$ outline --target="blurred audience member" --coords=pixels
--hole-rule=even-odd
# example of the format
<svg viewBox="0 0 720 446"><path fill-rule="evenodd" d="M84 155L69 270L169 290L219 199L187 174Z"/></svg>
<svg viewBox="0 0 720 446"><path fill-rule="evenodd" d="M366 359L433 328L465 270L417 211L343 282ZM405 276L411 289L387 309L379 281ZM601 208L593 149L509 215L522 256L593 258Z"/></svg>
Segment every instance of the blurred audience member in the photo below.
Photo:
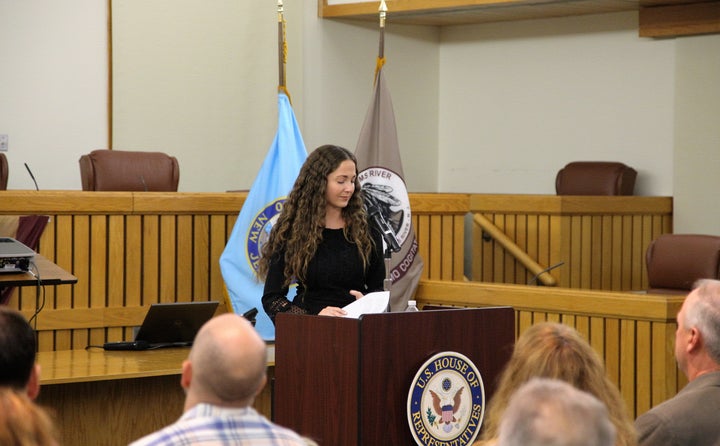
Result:
<svg viewBox="0 0 720 446"><path fill-rule="evenodd" d="M217 445L221 444L266 446L306 446L306 442L293 431L274 424L255 411L251 405L266 383L267 352L265 343L246 319L234 313L227 313L213 318L204 325L197 334L187 360L182 365L181 385L186 391L184 413L178 421L133 443L132 446L163 445Z"/></svg>
<svg viewBox="0 0 720 446"><path fill-rule="evenodd" d="M587 342L574 328L560 323L544 322L532 326L523 332L517 340L511 357L501 375L497 389L489 401L488 408L483 424L483 431L480 444L493 444L497 438L499 426L512 394L523 384L535 377L558 379L566 382L578 389L586 392L597 398L607 407L610 419L617 431L615 446L633 446L637 444L637 435L631 418L617 388L608 378L602 360Z"/></svg>
<svg viewBox="0 0 720 446"><path fill-rule="evenodd" d="M40 390L40 365L36 363L36 339L35 332L21 313L5 306L0 306L0 387L8 387L23 391L32 399L37 398Z"/></svg>
<svg viewBox="0 0 720 446"><path fill-rule="evenodd" d="M34 403L26 393L7 387L0 387L0 446L58 446L58 436L52 419L44 409Z"/></svg>
<svg viewBox="0 0 720 446"><path fill-rule="evenodd" d="M609 419L607 410L603 403L588 393L581 391L564 381L544 378L533 378L513 394L503 415L499 430L497 446L614 446L616 431Z"/></svg>
<svg viewBox="0 0 720 446"><path fill-rule="evenodd" d="M704 279L697 282L693 290L689 293L677 315L677 328L675 338L675 356L680 370L687 376L689 383L672 398L664 402L637 418L635 423L639 436L639 444L645 446L689 446L720 445L720 281Z"/></svg>

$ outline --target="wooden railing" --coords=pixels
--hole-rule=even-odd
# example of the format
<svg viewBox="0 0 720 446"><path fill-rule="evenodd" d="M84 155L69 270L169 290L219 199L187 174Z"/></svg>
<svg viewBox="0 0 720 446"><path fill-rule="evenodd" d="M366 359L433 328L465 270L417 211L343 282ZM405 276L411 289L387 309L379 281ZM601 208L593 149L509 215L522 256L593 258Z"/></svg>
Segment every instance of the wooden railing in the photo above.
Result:
<svg viewBox="0 0 720 446"><path fill-rule="evenodd" d="M644 251L651 238L672 228L672 199L661 197L572 197L448 194L410 194L412 216L424 268L417 298L422 304L470 306L489 305L512 305L516 310L518 333L538 320L557 320L577 327L605 359L608 370L634 414L639 414L675 393L684 383L671 354L675 314L682 299L608 291L645 288ZM218 262L247 193L229 193L92 192L70 191L0 191L0 214L16 215L41 214L52 217L40 240L39 253L79 278L76 285L47 286L39 296L34 288L17 289L8 304L31 316L39 304L45 303L37 319L40 351L71 350L131 338L133 327L139 325L151 302L220 300L224 305L224 284ZM564 261L563 267L552 272L560 287L530 287L522 285L466 282L464 277L465 221L470 212L482 214L542 266ZM473 231L473 278L489 282L527 283L531 273L493 243L484 241L480 230ZM590 291L578 288L600 288L607 291Z"/></svg>
<svg viewBox="0 0 720 446"><path fill-rule="evenodd" d="M78 348L108 340L120 340L130 338L130 327L138 325L150 303L192 300L224 300L224 286L218 261L247 193L152 193L57 191L1 191L0 196L0 214L46 214L52 218L40 241L39 252L79 278L75 286L46 287L44 308L38 320L41 350L57 350ZM443 194L411 194L410 198L420 255L424 261L423 279L464 281L465 218L471 212L490 222L530 258L545 267L564 261L563 265L550 273L561 287L615 290L645 289L646 283L644 252L651 239L672 228L672 199L665 197L598 197ZM472 235L472 277L474 281L523 284L531 280L535 274L495 242L484 241L482 230L476 226ZM10 304L30 314L36 307L36 290L25 288L17 291Z"/></svg>
<svg viewBox="0 0 720 446"><path fill-rule="evenodd" d="M471 197L471 213L481 215L518 246L528 257L546 268L564 262L551 272L560 287L624 291L647 289L645 252L651 240L664 233L672 232L672 197L608 196L501 195L476 194ZM475 224L472 236L472 280L480 282L527 284L537 272L530 270L498 243L483 236L483 229Z"/></svg>
<svg viewBox="0 0 720 446"><path fill-rule="evenodd" d="M537 283L547 286L555 286L557 283L555 279L550 273L552 266L548 267L544 267L532 258L498 227L496 225L481 214L476 213L473 217L473 222L480 227L483 235L483 240L486 239L485 235L489 236L494 242L498 244L523 266L530 273L534 275L530 282L537 280Z"/></svg>
<svg viewBox="0 0 720 446"><path fill-rule="evenodd" d="M416 298L420 306L431 305L445 305L461 307L513 306L516 316L516 336L538 321L556 321L575 327L588 341L604 360L609 377L618 386L632 416L638 415L674 395L687 381L678 370L673 353L674 334L676 329L675 317L685 296L670 296L560 288L535 287L499 284L482 284L470 282L420 281Z"/></svg>
<svg viewBox="0 0 720 446"><path fill-rule="evenodd" d="M218 300L224 303L224 284L219 266L219 259L247 193L155 193L56 191L1 191L0 196L0 214L24 215L31 214L49 215L51 219L40 240L39 252L78 278L76 285L47 286L39 297L34 288L20 288L7 304L21 310L30 318L37 305L45 304L37 319L40 351L81 349L87 346L132 338L132 327L139 325L150 303L161 302ZM461 280L463 269L463 217L468 213L469 196L460 194L418 194L410 197L421 256L425 259L424 279Z"/></svg>
<svg viewBox="0 0 720 446"><path fill-rule="evenodd" d="M450 280L464 280L464 220L469 210L470 194L410 194L410 199L414 226L418 240L419 252L424 261L423 279Z"/></svg>

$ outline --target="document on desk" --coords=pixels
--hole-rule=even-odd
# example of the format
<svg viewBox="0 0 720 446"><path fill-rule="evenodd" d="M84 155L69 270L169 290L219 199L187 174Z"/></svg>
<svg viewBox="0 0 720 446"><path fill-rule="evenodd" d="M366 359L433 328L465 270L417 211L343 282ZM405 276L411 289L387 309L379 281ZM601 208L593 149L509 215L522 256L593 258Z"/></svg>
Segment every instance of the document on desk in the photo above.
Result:
<svg viewBox="0 0 720 446"><path fill-rule="evenodd" d="M381 291L367 294L361 298L343 308L347 313L345 317L352 318L358 318L363 314L381 313L386 311L388 307L390 294L389 291Z"/></svg>

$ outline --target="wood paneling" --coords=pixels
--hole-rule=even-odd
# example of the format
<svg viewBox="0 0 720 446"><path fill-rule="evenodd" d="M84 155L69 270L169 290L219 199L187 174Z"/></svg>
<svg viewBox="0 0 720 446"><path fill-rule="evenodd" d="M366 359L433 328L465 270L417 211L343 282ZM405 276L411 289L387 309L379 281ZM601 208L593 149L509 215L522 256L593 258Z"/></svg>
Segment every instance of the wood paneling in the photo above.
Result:
<svg viewBox="0 0 720 446"><path fill-rule="evenodd" d="M536 321L556 320L576 327L604 359L609 376L617 383L633 414L638 414L675 394L685 381L675 364L672 348L676 313L683 298L613 292L608 290L644 288L644 250L651 239L672 229L672 199L667 197L571 197L512 195L410 194L412 217L425 266L417 298L421 304L468 306L513 305L518 333ZM77 284L17 289L8 304L31 316L38 304L45 304L37 319L39 351L84 350L86 346L130 338L152 302L226 300L219 259L247 193L144 193L60 191L1 191L0 214L44 214L52 217L40 240L39 253L79 278ZM563 260L566 264L552 272L562 287L532 287L511 284L463 283L465 220L471 211L487 217L541 264L550 265ZM472 271L486 282L526 283L528 273L493 243L484 241L481 233L475 231L470 235L474 246ZM607 290L569 289L573 287Z"/></svg>
<svg viewBox="0 0 720 446"><path fill-rule="evenodd" d="M0 214L46 214L52 218L41 237L38 252L79 278L75 286L45 286L39 293L37 300L43 307L37 319L39 351L83 349L87 346L132 338L132 327L139 325L149 305L156 302L219 300L224 303L223 284L218 262L229 233L228 221L233 222L247 194L189 194L57 191L4 191L0 205ZM29 318L36 307L36 291L32 288L20 288L8 303L22 310Z"/></svg>
<svg viewBox="0 0 720 446"><path fill-rule="evenodd" d="M636 10L640 7L638 0L552 0L540 2L536 0L393 0L387 2L388 8L387 19L389 23L396 23L439 26L535 19ZM319 0L318 15L324 18L338 18L377 21L379 2L373 1L346 3Z"/></svg>
<svg viewBox="0 0 720 446"><path fill-rule="evenodd" d="M661 234L672 232L672 199L668 197L596 197L525 195L477 195L471 197L471 212L479 214L489 220L541 265L547 267L565 262L551 272L560 287L614 290L642 290L647 288L645 252L649 242ZM473 237L472 280L484 282L527 284L534 276L524 266L495 242L483 237L481 229L475 225Z"/></svg>
<svg viewBox="0 0 720 446"><path fill-rule="evenodd" d="M440 26L444 26L538 19L629 11L639 11L639 36L644 37L667 37L720 32L720 1L675 0L454 0L395 0L388 2L387 23ZM318 16L327 19L348 19L379 22L377 1L338 2L318 0Z"/></svg>
<svg viewBox="0 0 720 446"><path fill-rule="evenodd" d="M413 223L418 241L420 255L423 259L424 267L422 275L422 279L457 280L463 280L464 248L464 223L465 215L469 212L470 194L410 194Z"/></svg>
<svg viewBox="0 0 720 446"><path fill-rule="evenodd" d="M47 330L40 333L41 350L84 348L86 344L130 338L133 321L105 329L101 326L76 330L71 327L58 327L57 333L42 320L54 320L53 311L72 309L117 308L143 308L155 302L199 300L224 300L224 285L218 261L247 193L144 193L59 191L4 191L0 206L0 213L13 214L43 213L52 217L40 241L40 253L79 278L77 285L47 287L38 300L46 304L37 322ZM424 261L423 279L464 281L464 222L468 212L476 212L488 218L541 265L550 266L564 260L564 265L551 272L561 286L598 289L643 289L645 285L644 250L651 239L671 229L672 200L665 197L572 197L511 195L411 194L412 217L419 246L419 252ZM478 282L525 283L532 278L526 269L493 242L484 241L480 232L473 235L472 275ZM36 291L25 287L17 292L9 303L29 313L35 310Z"/></svg>
<svg viewBox="0 0 720 446"><path fill-rule="evenodd" d="M180 383L181 366L189 352L189 348L170 348L148 351L105 351L98 349L43 352L38 353L38 362L42 367L40 395L37 402L51 410L56 419L61 435L61 444L65 446L110 445L124 445L176 421L182 413L185 395ZM253 407L269 418L272 416L272 404L271 385L267 384L256 398ZM267 355L268 361L268 375L271 380L274 375L275 353L274 346L269 346Z"/></svg>
<svg viewBox="0 0 720 446"><path fill-rule="evenodd" d="M247 193L203 193L40 191L2 191L0 214L47 214L52 218L40 241L40 253L77 277L79 282L73 286L48 286L40 294L31 288L19 289L9 303L29 315L36 309L36 302L46 302L38 319L40 350L83 349L86 345L131 338L136 317L111 326L78 320L79 326L53 326L49 322L63 320L54 314L73 309L136 309L142 315L150 303L197 300L224 300L224 284L219 265L219 259ZM672 200L665 197L572 197L512 195L410 194L412 216L421 256L426 264L421 277L426 280L464 280L465 219L469 212L478 212L492 221L541 265L550 266L563 260L566 264L551 272L561 286L600 289L643 289L645 284L644 251L651 239L671 228ZM473 235L472 277L484 282L525 283L532 278L528 271L494 243L485 241L477 230Z"/></svg>
<svg viewBox="0 0 720 446"><path fill-rule="evenodd" d="M416 298L420 305L446 305L462 307L511 306L515 309L517 336L533 324L542 321L556 321L575 327L588 341L603 359L610 379L618 386L632 416L640 415L653 406L675 395L687 381L678 371L673 352L674 333L676 328L675 317L685 296L671 296L561 288L533 287L518 285L484 284L465 282L421 281Z"/></svg>
<svg viewBox="0 0 720 446"><path fill-rule="evenodd" d="M60 431L60 443L65 446L110 445L125 445L176 421L182 413L185 395L180 385L180 377L168 375L122 380L89 381L58 385L43 385L38 402L52 411Z"/></svg>
<svg viewBox="0 0 720 446"><path fill-rule="evenodd" d="M52 218L40 239L39 252L78 278L77 285L46 286L42 289L18 288L8 304L20 309L30 318L38 305L44 305L37 319L40 351L83 349L89 345L100 345L105 342L131 339L133 327L139 325L149 305L158 302L226 300L219 260L247 193L199 193L47 191L1 191L0 214L46 214ZM463 219L469 208L469 194L413 194L410 198L421 256L425 259L424 277L430 279L463 280ZM228 311L222 304L218 311Z"/></svg>
<svg viewBox="0 0 720 446"><path fill-rule="evenodd" d="M661 6L642 7L639 11L639 36L644 37L670 37L714 33L720 32L720 1L707 1L687 4L673 4Z"/></svg>

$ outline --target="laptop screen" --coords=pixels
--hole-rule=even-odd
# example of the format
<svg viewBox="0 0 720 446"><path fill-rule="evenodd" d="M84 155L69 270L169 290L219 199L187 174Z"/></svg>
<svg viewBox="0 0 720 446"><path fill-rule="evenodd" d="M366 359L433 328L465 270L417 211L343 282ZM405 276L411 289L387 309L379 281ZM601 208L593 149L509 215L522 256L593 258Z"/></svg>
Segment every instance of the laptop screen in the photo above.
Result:
<svg viewBox="0 0 720 446"><path fill-rule="evenodd" d="M135 341L143 341L154 344L191 345L195 336L203 324L212 318L219 304L218 300L205 302L192 302L160 303L152 304L148 311L142 324L136 333Z"/></svg>

